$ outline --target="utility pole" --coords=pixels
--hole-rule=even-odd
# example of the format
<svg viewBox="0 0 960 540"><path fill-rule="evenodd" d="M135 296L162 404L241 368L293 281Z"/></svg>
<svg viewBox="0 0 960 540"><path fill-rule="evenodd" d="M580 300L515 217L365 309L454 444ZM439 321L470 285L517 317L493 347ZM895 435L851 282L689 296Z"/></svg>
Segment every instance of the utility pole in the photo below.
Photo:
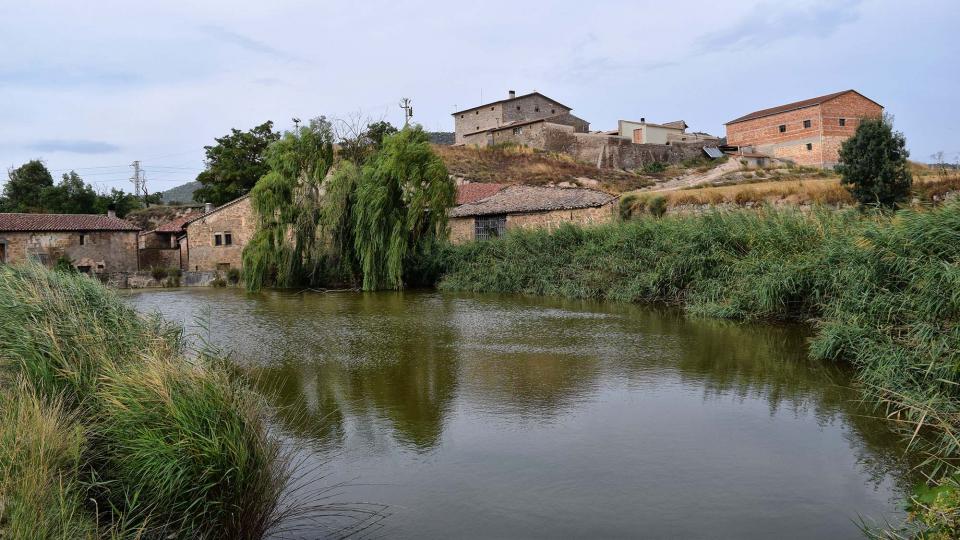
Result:
<svg viewBox="0 0 960 540"><path fill-rule="evenodd" d="M138 197L142 196L144 201L144 207L149 206L147 199L147 191L144 171L141 169L139 160L135 160L131 165L133 167L134 171L131 181L134 186L134 195Z"/></svg>
<svg viewBox="0 0 960 540"><path fill-rule="evenodd" d="M410 98L402 98L399 105L404 111L404 128L408 127L410 118L413 116L413 112L412 103Z"/></svg>

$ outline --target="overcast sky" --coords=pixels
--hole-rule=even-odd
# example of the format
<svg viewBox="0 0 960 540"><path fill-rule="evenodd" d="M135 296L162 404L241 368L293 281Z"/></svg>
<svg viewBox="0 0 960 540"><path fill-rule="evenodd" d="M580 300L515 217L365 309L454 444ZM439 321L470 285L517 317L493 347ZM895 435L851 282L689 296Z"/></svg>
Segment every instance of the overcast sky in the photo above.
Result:
<svg viewBox="0 0 960 540"><path fill-rule="evenodd" d="M32 0L28 2L2 1L0 14L0 166L14 166L34 158L42 158L56 175L73 168L99 190L117 186L129 190L130 161L142 160L152 193L192 180L203 165L203 146L233 128L247 129L269 119L285 130L293 117L365 115L402 124L398 99L412 97L416 120L430 130L453 131L452 111L505 97L509 88L521 93L537 90L571 107L595 129L615 129L617 119L684 120L695 130L724 135L724 122L755 110L853 87L883 105L906 136L914 160L929 161L932 153L943 150L951 162L960 157L959 1L694 1L489 1L484 2L263 0L133 2L106 0L92 2Z"/></svg>

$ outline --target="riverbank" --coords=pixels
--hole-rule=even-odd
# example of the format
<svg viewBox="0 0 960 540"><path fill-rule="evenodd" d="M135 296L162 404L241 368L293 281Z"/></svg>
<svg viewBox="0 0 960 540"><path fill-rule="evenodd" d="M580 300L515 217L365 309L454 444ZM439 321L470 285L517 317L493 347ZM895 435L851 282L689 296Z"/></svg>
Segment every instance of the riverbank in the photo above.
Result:
<svg viewBox="0 0 960 540"><path fill-rule="evenodd" d="M103 285L83 275L51 271L35 266L0 266L0 450L0 537L5 539L50 538L260 538L279 520L278 502L288 477L278 441L268 435L264 405L223 362L201 350L189 355L180 328L136 313Z"/></svg>
<svg viewBox="0 0 960 540"><path fill-rule="evenodd" d="M906 210L891 216L855 212L770 210L717 213L699 216L641 219L588 229L565 227L555 232L521 231L497 240L450 247L444 255L440 289L482 292L502 292L639 302L661 302L680 306L690 314L745 320L798 320L811 322L816 328L810 354L816 358L850 362L856 369L861 386L874 398L878 413L886 416L912 440L915 451L929 457L929 469L942 486L939 501L956 500L955 484L949 481L960 455L960 444L955 434L960 427L960 308L960 204L952 203L934 210ZM956 505L929 514L929 525L953 532L957 524ZM925 509L918 498L914 507L923 522Z"/></svg>

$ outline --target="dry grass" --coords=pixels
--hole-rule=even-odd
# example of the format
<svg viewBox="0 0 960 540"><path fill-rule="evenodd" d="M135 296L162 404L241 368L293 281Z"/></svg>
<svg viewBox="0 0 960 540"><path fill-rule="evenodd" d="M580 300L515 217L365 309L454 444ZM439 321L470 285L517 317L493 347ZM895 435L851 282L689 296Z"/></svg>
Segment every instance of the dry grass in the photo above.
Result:
<svg viewBox="0 0 960 540"><path fill-rule="evenodd" d="M483 148L460 146L447 146L435 145L434 150L442 159L451 174L477 182L493 182L511 184L543 185L551 183L574 182L581 178L596 180L600 188L616 193L637 189L654 184L651 178L616 169L600 169L590 164L577 161L567 154L547 152L521 146L505 145Z"/></svg>

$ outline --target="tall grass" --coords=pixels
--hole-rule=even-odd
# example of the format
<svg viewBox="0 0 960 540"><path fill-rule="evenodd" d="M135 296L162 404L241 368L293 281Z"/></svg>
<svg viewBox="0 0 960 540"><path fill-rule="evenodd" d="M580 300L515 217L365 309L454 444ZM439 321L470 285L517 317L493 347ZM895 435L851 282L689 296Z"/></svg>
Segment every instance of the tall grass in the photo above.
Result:
<svg viewBox="0 0 960 540"><path fill-rule="evenodd" d="M101 285L85 276L50 272L37 266L0 266L0 393L4 426L0 428L0 487L0 538L17 537L19 527L33 519L51 522L51 534L31 537L71 537L98 536L186 538L260 538L273 524L286 470L276 442L268 436L261 403L224 365L211 361L187 359L179 329L139 315ZM86 527L87 523L99 523L99 532ZM28 431L36 434L36 440L22 436Z"/></svg>
<svg viewBox="0 0 960 540"><path fill-rule="evenodd" d="M446 273L439 287L450 290L489 291L669 303L695 314L738 319L813 321L817 330L809 351L814 357L852 363L860 381L879 409L929 458L927 471L949 500L960 501L954 480L960 460L960 203L950 203L936 209L899 211L895 216L819 210L807 214L794 210L741 211L659 219L641 219L588 229L566 226L552 234L542 231L518 231L500 239L448 248L444 261ZM917 516L929 530L960 530L960 522L948 525L932 516L952 515L948 512L926 512L918 505Z"/></svg>

